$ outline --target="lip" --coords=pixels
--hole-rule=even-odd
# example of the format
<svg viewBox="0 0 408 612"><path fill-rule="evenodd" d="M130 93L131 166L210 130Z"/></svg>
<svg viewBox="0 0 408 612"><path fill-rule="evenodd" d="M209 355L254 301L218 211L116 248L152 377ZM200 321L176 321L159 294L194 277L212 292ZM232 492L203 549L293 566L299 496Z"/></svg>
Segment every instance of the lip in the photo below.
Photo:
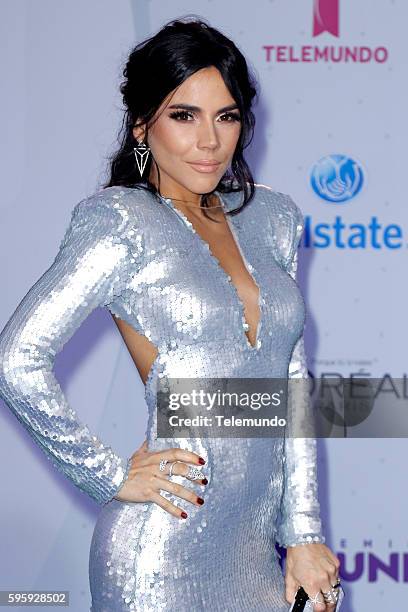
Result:
<svg viewBox="0 0 408 612"><path fill-rule="evenodd" d="M186 162L194 169L200 172L205 173L209 173L213 172L218 169L219 165L220 167L220 162L217 162L209 160L201 160L197 162Z"/></svg>

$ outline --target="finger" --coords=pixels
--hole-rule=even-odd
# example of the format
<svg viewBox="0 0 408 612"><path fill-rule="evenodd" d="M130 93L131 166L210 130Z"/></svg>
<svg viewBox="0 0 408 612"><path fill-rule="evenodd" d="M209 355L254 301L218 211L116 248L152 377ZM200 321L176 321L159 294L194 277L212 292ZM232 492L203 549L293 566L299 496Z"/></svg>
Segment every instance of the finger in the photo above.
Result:
<svg viewBox="0 0 408 612"><path fill-rule="evenodd" d="M339 568L337 563L335 563L333 559L328 557L324 557L322 560L322 564L323 568L327 571L330 584L331 588L337 581L339 572Z"/></svg>
<svg viewBox="0 0 408 612"><path fill-rule="evenodd" d="M190 451L182 449L178 447L172 447L172 448L155 451L150 452L149 455L153 462L157 460L159 456L161 460L162 459L166 458L172 461L177 460L198 465L205 465L199 460L201 459L199 455Z"/></svg>
<svg viewBox="0 0 408 612"><path fill-rule="evenodd" d="M337 570L339 570L341 565L340 559L330 551L330 558L332 562L335 566Z"/></svg>
<svg viewBox="0 0 408 612"><path fill-rule="evenodd" d="M183 462L178 462L173 465L172 471L172 475L178 475L186 477L190 469L190 465ZM170 474L170 469L171 463L167 463L164 472L160 470L160 466L157 466L156 472L158 476L163 477L163 474ZM196 472L196 476L193 480L189 479L191 482L195 482L197 480L201 480L205 479L205 474L200 470ZM195 470L199 470L196 467Z"/></svg>
<svg viewBox="0 0 408 612"><path fill-rule="evenodd" d="M338 596L338 589L334 589L333 588L332 584L334 584L336 580L331 580L329 584L326 586L322 586L321 589L323 593L327 593L331 592L332 596L331 598ZM325 600L326 607L326 611L329 612L334 612L336 608L336 602L331 603ZM327 598L330 595L326 595Z"/></svg>
<svg viewBox="0 0 408 612"><path fill-rule="evenodd" d="M160 489L165 490L175 495L192 503L197 506L202 506L204 502L202 498L197 496L194 492L180 484L164 479L160 477L155 477L155 480L153 484L155 488L159 491Z"/></svg>
<svg viewBox="0 0 408 612"><path fill-rule="evenodd" d="M315 607L314 610L321 610L327 612L332 612L335 608L336 603L330 603L326 602L324 598L323 593L328 593L332 589L331 582L328 576L325 578L322 576L318 584L318 588L321 592L318 598L319 600L325 602L322 604L314 604L315 606L320 605L320 607Z"/></svg>
<svg viewBox="0 0 408 612"><path fill-rule="evenodd" d="M336 584L338 580L339 576L338 574L338 570L335 570L337 569L333 567L332 569L328 571L329 576L330 588L333 588Z"/></svg>
<svg viewBox="0 0 408 612"><path fill-rule="evenodd" d="M332 574L334 573L334 582L336 582L339 577L341 564L340 559L329 549L328 548L326 556L324 558L327 563L330 564L326 566L329 572Z"/></svg>
<svg viewBox="0 0 408 612"><path fill-rule="evenodd" d="M172 476L176 475L186 477L190 469L190 465L183 462L178 462L173 464L172 471ZM201 470L196 473L196 478L187 478L191 482L195 482L204 485L208 484L208 481L204 473ZM171 464L170 463L166 465L164 472L160 470L159 466L156 471L161 478L165 473L169 479L170 477L170 468Z"/></svg>
<svg viewBox="0 0 408 612"><path fill-rule="evenodd" d="M319 581L315 581L307 584L303 583L303 587L313 605L313 612L326 612L326 605L323 596Z"/></svg>
<svg viewBox="0 0 408 612"><path fill-rule="evenodd" d="M325 607L326 612L334 612L336 608L336 603L326 603L326 609Z"/></svg>
<svg viewBox="0 0 408 612"><path fill-rule="evenodd" d="M176 468L176 473L180 472L180 475L186 477L190 473L188 480L192 482L196 482L205 485L209 482L206 478L205 473L200 470L196 467L194 467L194 472L192 475L190 472L191 467L192 466L183 462L181 463L177 463L173 466ZM174 468L173 473L174 475Z"/></svg>
<svg viewBox="0 0 408 612"><path fill-rule="evenodd" d="M332 584L335 584L339 578L340 574L340 571L341 563L339 558L333 554L331 556L331 560L334 566L334 579Z"/></svg>
<svg viewBox="0 0 408 612"><path fill-rule="evenodd" d="M160 458L154 453L155 457L152 459L151 452L145 456L139 458L139 466L142 467L149 468L154 475L162 477L170 475L170 469L171 471L171 475L178 475L185 476L188 472L190 466L187 464L178 460L172 461L168 459L166 463L162 466L163 457L160 454ZM201 478L205 478L204 474L200 471ZM196 470L199 467L194 466Z"/></svg>
<svg viewBox="0 0 408 612"><path fill-rule="evenodd" d="M132 459L138 455L148 453L148 444L146 439L142 444L131 456Z"/></svg>
<svg viewBox="0 0 408 612"><path fill-rule="evenodd" d="M171 514L178 518L182 518L183 519L188 517L187 513L182 509L177 507L168 500L163 496L158 493L153 491L151 495L151 501L152 501Z"/></svg>
<svg viewBox="0 0 408 612"><path fill-rule="evenodd" d="M316 601L316 602L313 603L313 611L316 612L327 612L327 608L325 603L323 599L322 593L320 591L314 593L315 597L318 592L319 594Z"/></svg>
<svg viewBox="0 0 408 612"><path fill-rule="evenodd" d="M294 602L299 585L297 581L293 578L292 574L291 574L287 572L285 576L285 596L286 600L290 605Z"/></svg>

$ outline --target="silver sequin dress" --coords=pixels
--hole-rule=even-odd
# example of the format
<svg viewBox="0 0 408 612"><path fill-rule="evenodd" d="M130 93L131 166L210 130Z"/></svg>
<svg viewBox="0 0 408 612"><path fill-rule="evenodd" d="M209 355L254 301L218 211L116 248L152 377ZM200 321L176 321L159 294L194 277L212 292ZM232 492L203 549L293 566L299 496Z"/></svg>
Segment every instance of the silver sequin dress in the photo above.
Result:
<svg viewBox="0 0 408 612"><path fill-rule="evenodd" d="M303 340L306 306L296 281L297 249L304 225L303 215L290 196L256 183L255 198L238 214L227 218L246 265L260 289L261 317L254 348L245 335L244 307L233 284L205 242L169 198L157 197L141 188L109 187L77 203L54 261L24 297L0 334L0 396L57 468L101 506L91 542L89 573L93 612L124 611L169 612L229 611L284 612L290 608L284 597L284 581L275 542L284 546L323 541L317 487L316 439L312 437L238 438L157 438L156 433L156 393L159 377L308 377ZM113 499L125 478L131 462L93 434L68 403L53 373L54 358L94 308L104 306L142 333L160 349L148 375L145 394L149 415L146 433L149 451L178 446L194 451L207 460L202 470L209 482L205 487L176 475L171 479L189 487L206 500L201 507L164 492L169 500L188 511L188 519L178 519L154 503L126 503ZM295 422L298 410L307 411L309 395L291 393L288 402L288 418ZM218 194L226 212L240 205L242 193Z"/></svg>

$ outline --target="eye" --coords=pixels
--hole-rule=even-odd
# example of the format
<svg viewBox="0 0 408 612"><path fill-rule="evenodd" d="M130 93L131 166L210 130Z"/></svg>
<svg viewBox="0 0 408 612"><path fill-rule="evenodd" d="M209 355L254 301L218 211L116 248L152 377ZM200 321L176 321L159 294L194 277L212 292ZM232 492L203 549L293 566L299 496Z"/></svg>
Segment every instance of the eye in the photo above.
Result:
<svg viewBox="0 0 408 612"><path fill-rule="evenodd" d="M186 110L178 110L170 113L169 117L175 120L180 121L189 121L193 116L191 112ZM221 123L222 122L241 122L240 114L233 112L228 112L221 115ZM223 120L222 118L227 118Z"/></svg>
<svg viewBox="0 0 408 612"><path fill-rule="evenodd" d="M221 117L227 117L230 119L226 122L230 122L241 121L240 115L238 113L230 112L226 112L228 113L224 113Z"/></svg>
<svg viewBox="0 0 408 612"><path fill-rule="evenodd" d="M172 118L176 120L186 120L186 116L191 116L191 114L189 111L183 110L178 110L180 111L175 111L169 114L170 118Z"/></svg>

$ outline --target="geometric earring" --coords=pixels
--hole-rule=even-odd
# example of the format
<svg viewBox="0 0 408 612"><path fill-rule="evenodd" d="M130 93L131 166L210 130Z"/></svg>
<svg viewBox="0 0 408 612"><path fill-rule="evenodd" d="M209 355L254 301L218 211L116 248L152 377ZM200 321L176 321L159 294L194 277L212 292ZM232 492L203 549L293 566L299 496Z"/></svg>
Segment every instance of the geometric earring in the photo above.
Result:
<svg viewBox="0 0 408 612"><path fill-rule="evenodd" d="M135 156L137 165L141 176L142 176L147 162L150 151L150 147L147 147L145 143L137 141L137 146L133 148Z"/></svg>

